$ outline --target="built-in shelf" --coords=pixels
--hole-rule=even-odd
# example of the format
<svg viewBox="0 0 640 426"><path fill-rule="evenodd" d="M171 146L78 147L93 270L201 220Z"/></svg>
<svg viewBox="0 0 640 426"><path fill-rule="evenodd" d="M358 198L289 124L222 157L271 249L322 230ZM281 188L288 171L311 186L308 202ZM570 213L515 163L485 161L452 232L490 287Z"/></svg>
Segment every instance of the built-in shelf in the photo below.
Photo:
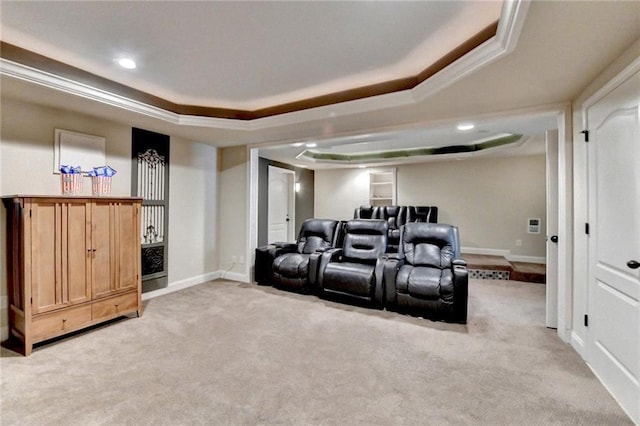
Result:
<svg viewBox="0 0 640 426"><path fill-rule="evenodd" d="M396 197L396 168L376 171L371 171L369 174L369 203L373 206L379 206L394 205Z"/></svg>

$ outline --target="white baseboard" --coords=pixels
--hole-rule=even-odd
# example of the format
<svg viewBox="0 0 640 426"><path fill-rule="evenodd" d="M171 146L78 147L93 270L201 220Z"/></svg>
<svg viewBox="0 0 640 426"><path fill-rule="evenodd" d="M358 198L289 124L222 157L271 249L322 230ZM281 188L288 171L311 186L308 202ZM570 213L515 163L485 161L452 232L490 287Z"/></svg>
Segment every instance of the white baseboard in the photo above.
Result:
<svg viewBox="0 0 640 426"><path fill-rule="evenodd" d="M531 256L513 255L510 254L504 257L509 261L522 262L529 263L546 264L546 258L544 257Z"/></svg>
<svg viewBox="0 0 640 426"><path fill-rule="evenodd" d="M585 352L584 354L585 345L583 339L579 336L573 331L571 332L570 343L571 345L574 349L583 359L584 361L585 357Z"/></svg>
<svg viewBox="0 0 640 426"><path fill-rule="evenodd" d="M213 272L193 277L172 283L169 283L167 287L148 292L142 294L142 301L167 294L209 281L221 278L222 272L218 271Z"/></svg>
<svg viewBox="0 0 640 426"><path fill-rule="evenodd" d="M505 257L511 254L509 250L495 249L482 248L468 247L462 247L461 249L461 253L472 254L486 255L501 256Z"/></svg>
<svg viewBox="0 0 640 426"><path fill-rule="evenodd" d="M246 283L250 282L250 280L247 274L237 273L233 272L229 272L223 271L220 278L228 280L241 282Z"/></svg>

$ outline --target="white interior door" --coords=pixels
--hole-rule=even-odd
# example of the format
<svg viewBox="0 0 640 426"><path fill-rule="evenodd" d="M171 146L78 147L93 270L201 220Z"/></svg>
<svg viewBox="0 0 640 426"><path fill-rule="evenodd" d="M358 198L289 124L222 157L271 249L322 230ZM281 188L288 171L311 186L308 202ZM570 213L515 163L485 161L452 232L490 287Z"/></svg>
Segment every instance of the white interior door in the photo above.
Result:
<svg viewBox="0 0 640 426"><path fill-rule="evenodd" d="M589 131L589 191L590 255L588 338L588 361L596 373L615 397L636 422L640 423L640 271L633 262L640 262L640 71L616 87L586 110L586 120Z"/></svg>
<svg viewBox="0 0 640 426"><path fill-rule="evenodd" d="M546 131L546 159L547 211L546 272L546 326L550 328L558 328L558 211L558 156L558 130Z"/></svg>
<svg viewBox="0 0 640 426"><path fill-rule="evenodd" d="M295 239L293 226L295 222L294 213L294 205L295 197L294 186L295 174L293 171L272 166L269 166L268 213L268 242L293 242Z"/></svg>

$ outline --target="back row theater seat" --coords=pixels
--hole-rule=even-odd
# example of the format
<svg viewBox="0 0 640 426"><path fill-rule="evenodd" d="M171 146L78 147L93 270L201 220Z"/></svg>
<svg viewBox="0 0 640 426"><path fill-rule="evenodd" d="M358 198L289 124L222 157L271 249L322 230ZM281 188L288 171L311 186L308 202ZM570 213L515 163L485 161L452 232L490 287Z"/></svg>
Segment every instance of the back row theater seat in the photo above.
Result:
<svg viewBox="0 0 640 426"><path fill-rule="evenodd" d="M388 225L388 241L387 252L394 253L398 252L400 237L400 229L403 224L414 222L420 222L437 223L438 215L438 208L434 206L361 206L355 209L354 216L355 219L379 219L387 221Z"/></svg>

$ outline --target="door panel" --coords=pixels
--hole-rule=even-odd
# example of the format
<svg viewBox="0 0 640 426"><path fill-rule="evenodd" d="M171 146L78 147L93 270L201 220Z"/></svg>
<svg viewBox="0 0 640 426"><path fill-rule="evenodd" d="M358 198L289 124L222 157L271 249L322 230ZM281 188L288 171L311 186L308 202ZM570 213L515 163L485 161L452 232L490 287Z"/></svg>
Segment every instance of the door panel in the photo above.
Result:
<svg viewBox="0 0 640 426"><path fill-rule="evenodd" d="M31 260L32 294L33 299L32 308L34 314L48 311L62 307L61 261L61 204L41 202L31 204Z"/></svg>
<svg viewBox="0 0 640 426"><path fill-rule="evenodd" d="M103 297L112 293L114 278L112 274L113 269L112 265L114 257L113 236L111 235L112 207L110 203L98 201L93 203L91 207L92 235L91 234L92 246L92 269L93 291L94 297Z"/></svg>
<svg viewBox="0 0 640 426"><path fill-rule="evenodd" d="M76 203L71 202L66 205L65 223L66 229L66 252L67 264L63 272L66 276L65 282L68 289L68 297L70 303L76 303L85 302L91 299L91 221L88 205L84 202Z"/></svg>
<svg viewBox="0 0 640 426"><path fill-rule="evenodd" d="M134 289L137 285L137 279L136 275L137 267L138 239L139 231L137 228L137 209L135 205L131 204L120 204L115 207L116 211L115 218L116 220L115 227L117 246L117 267L115 285L115 290Z"/></svg>
<svg viewBox="0 0 640 426"><path fill-rule="evenodd" d="M640 73L636 73L593 105L587 109L587 123L590 131L589 154L589 220L593 228L589 247L590 255L588 353L589 363L614 396L636 421L640 421L640 270L627 267L628 260L640 260L640 161Z"/></svg>
<svg viewBox="0 0 640 426"><path fill-rule="evenodd" d="M268 211L268 242L293 242L295 238L292 229L294 221L293 214L293 172L288 170L280 169L270 165L269 172Z"/></svg>
<svg viewBox="0 0 640 426"><path fill-rule="evenodd" d="M558 224L558 182L559 178L558 167L558 129L546 132L546 174L547 196L547 204L546 208L547 216L546 267L546 316L545 323L547 327L554 328L558 328L558 242L552 240L553 235L557 237L559 229Z"/></svg>
<svg viewBox="0 0 640 426"><path fill-rule="evenodd" d="M84 201L80 203L75 203L71 202L64 205L64 212L63 233L65 237L63 245L67 247L63 251L66 255L66 259L63 259L63 283L67 290L67 296L69 303L79 303L91 300L91 241L90 214L88 205Z"/></svg>

